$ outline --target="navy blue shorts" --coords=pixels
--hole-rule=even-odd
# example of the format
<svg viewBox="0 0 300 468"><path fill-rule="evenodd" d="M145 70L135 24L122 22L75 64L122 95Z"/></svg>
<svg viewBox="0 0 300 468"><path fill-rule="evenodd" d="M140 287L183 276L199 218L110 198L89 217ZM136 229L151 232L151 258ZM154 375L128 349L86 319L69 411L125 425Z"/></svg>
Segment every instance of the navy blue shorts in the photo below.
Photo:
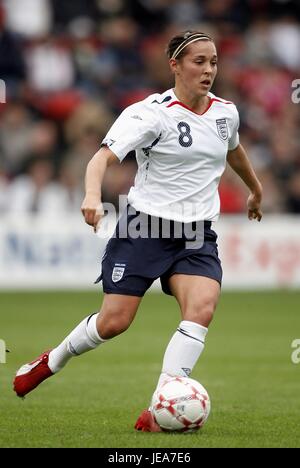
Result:
<svg viewBox="0 0 300 468"><path fill-rule="evenodd" d="M214 279L221 284L222 278L222 269L220 260L218 256L217 235L211 228L211 222L205 221L201 224L203 241L202 246L195 248L190 248L186 240L191 240L190 233L187 239L184 228L187 224L171 222L169 235L166 239L160 224L165 221L136 211L135 214L128 214L128 207L122 215L116 227L115 233L108 243L102 259L102 272L96 282L103 281L103 291L107 293L138 296L142 297L156 279L160 278L162 289L166 294L172 295L169 285L169 279L174 273L202 276ZM127 231L125 236L123 228L125 224L130 225L131 221L135 222L141 214L143 215L143 224L149 235L150 229L150 222L154 220L155 225L160 226L159 235L155 238L149 236L145 237L133 235ZM183 235L178 239L178 224L182 229Z"/></svg>

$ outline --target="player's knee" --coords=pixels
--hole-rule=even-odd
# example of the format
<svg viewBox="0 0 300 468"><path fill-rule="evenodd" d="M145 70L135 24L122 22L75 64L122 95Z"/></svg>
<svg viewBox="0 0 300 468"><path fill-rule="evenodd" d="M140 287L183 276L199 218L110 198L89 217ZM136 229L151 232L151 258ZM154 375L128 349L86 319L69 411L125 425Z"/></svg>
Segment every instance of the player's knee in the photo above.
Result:
<svg viewBox="0 0 300 468"><path fill-rule="evenodd" d="M122 333L127 330L130 325L132 321L131 316L126 310L112 311L106 311L100 314L99 319L97 323L97 327L99 335L104 339L109 339L114 337Z"/></svg>
<svg viewBox="0 0 300 468"><path fill-rule="evenodd" d="M188 304L183 311L183 316L184 320L188 320L199 324L206 327L210 324L213 318L216 306L216 304L214 300L210 298L205 298L190 304Z"/></svg>
<svg viewBox="0 0 300 468"><path fill-rule="evenodd" d="M122 333L129 327L129 323L121 323L117 320L113 319L109 319L104 325L100 327L99 331L99 335L105 340L110 339Z"/></svg>

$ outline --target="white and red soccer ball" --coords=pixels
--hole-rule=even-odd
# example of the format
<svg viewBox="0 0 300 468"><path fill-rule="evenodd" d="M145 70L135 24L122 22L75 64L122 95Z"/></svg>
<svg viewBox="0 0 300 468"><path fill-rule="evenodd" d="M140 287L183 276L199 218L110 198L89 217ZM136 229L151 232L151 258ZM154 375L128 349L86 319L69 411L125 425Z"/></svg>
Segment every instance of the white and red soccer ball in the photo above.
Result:
<svg viewBox="0 0 300 468"><path fill-rule="evenodd" d="M183 377L175 377L170 379L154 392L151 404L151 411L156 421L161 428L166 431L176 431L180 432L195 431L202 427L208 418L210 411L210 399L208 393L202 385L194 379Z"/></svg>

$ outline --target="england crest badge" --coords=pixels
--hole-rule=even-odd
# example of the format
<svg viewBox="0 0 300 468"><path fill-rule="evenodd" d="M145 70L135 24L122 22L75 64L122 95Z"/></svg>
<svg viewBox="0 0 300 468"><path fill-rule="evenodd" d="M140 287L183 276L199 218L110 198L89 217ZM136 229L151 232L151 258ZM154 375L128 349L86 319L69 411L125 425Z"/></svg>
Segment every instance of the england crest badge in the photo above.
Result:
<svg viewBox="0 0 300 468"><path fill-rule="evenodd" d="M121 280L123 277L125 269L126 264L115 264L115 265L112 272L112 280L113 282L117 282Z"/></svg>
<svg viewBox="0 0 300 468"><path fill-rule="evenodd" d="M223 140L227 140L228 138L228 128L226 118L222 118L224 119L217 119L216 122L218 133L221 139Z"/></svg>

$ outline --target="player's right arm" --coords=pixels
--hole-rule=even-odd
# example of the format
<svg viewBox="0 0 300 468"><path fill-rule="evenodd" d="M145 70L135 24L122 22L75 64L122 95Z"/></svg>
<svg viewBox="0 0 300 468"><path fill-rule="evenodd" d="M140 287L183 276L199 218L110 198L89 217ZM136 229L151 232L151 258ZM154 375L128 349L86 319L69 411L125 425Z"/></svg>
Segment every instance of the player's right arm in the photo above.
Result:
<svg viewBox="0 0 300 468"><path fill-rule="evenodd" d="M101 198L101 188L105 172L108 166L114 162L119 160L115 154L106 146L103 146L93 157L90 161L87 166L85 178L85 190L86 194L81 207L81 211L85 219L85 222L93 227L95 232L100 221L104 214Z"/></svg>
<svg viewBox="0 0 300 468"><path fill-rule="evenodd" d="M101 199L101 189L102 183L106 169L110 164L116 161L122 162L128 153L134 149L146 147L152 144L161 133L161 122L155 105L143 101L132 105L124 110L111 127L103 141L101 149L96 153L87 166L85 182L86 194L81 209L83 215L87 224L93 226L96 232L97 226L104 214Z"/></svg>

